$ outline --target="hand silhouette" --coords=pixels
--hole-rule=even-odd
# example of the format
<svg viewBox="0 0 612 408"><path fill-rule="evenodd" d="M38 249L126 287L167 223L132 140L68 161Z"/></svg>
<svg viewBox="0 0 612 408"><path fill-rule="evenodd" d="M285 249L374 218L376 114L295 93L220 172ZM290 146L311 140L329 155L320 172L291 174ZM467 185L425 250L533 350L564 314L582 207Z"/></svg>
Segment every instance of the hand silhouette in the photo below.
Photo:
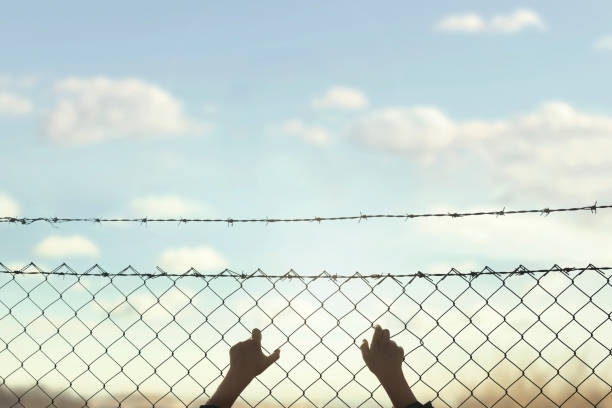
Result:
<svg viewBox="0 0 612 408"><path fill-rule="evenodd" d="M252 330L252 335L250 339L238 343L231 347L230 352L230 372L234 371L237 378L241 378L249 382L256 376L260 374L273 363L279 359L280 355L280 350L276 349L273 353L268 356L264 355L261 349L261 342L262 336L260 330L256 328Z"/></svg>
<svg viewBox="0 0 612 408"><path fill-rule="evenodd" d="M252 334L250 339L240 342L231 347L230 352L230 367L227 374L213 396L207 401L207 406L213 406L221 408L229 408L248 384L258 375L264 371L280 357L280 350L278 349L268 356L264 355L261 349L261 342L262 336L260 330L256 328L252 330Z"/></svg>
<svg viewBox="0 0 612 408"><path fill-rule="evenodd" d="M418 403L406 381L402 371L402 363L404 359L404 353L403 349L390 339L390 332L376 324L370 345L364 338L360 347L364 361L372 373L376 376L387 393L394 407L401 408L409 406Z"/></svg>
<svg viewBox="0 0 612 408"><path fill-rule="evenodd" d="M390 333L388 329L382 329L380 325L376 325L370 346L367 340L363 339L361 347L362 356L368 368L374 374L380 379L391 378L402 375L401 365L404 359L404 352L402 348L398 346L395 342L390 340Z"/></svg>

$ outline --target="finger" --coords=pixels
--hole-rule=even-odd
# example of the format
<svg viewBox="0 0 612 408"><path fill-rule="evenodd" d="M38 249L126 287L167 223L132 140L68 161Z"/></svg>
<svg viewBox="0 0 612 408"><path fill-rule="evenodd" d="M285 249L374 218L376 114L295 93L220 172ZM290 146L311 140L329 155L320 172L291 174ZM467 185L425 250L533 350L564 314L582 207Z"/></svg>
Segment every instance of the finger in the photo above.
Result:
<svg viewBox="0 0 612 408"><path fill-rule="evenodd" d="M363 339L361 344L360 347L363 359L366 363L369 359L370 355L370 350L368 342L366 339Z"/></svg>
<svg viewBox="0 0 612 408"><path fill-rule="evenodd" d="M270 365L277 361L280 357L280 349L276 349L273 353L266 357L265 362L265 367L264 369L268 368Z"/></svg>
<svg viewBox="0 0 612 408"><path fill-rule="evenodd" d="M385 343L390 341L390 333L388 329L383 329L382 334L382 339L381 337L382 342L386 342Z"/></svg>
<svg viewBox="0 0 612 408"><path fill-rule="evenodd" d="M258 328L254 328L252 331L252 335L251 338L255 343L257 346L261 346L261 340L262 336L261 332Z"/></svg>
<svg viewBox="0 0 612 408"><path fill-rule="evenodd" d="M382 329L380 325L376 325L375 328L371 343L371 348L375 348L380 344L382 336Z"/></svg>

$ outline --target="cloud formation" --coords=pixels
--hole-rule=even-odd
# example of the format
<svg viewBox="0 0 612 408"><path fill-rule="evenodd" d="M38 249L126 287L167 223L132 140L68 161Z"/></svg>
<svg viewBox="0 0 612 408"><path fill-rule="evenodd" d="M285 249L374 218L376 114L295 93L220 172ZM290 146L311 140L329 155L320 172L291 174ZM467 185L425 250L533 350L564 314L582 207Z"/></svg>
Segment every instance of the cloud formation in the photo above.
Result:
<svg viewBox="0 0 612 408"><path fill-rule="evenodd" d="M193 267L200 272L219 272L228 267L229 263L218 251L206 246L197 246L195 247L185 247L169 249L165 250L159 257L157 262L160 267L168 272L181 273L186 271Z"/></svg>
<svg viewBox="0 0 612 408"><path fill-rule="evenodd" d="M5 217L15 217L19 215L20 211L20 207L17 201L8 195L4 193L0 192L0 216Z"/></svg>
<svg viewBox="0 0 612 408"><path fill-rule="evenodd" d="M329 89L326 93L312 101L312 107L316 109L328 109L353 110L365 108L368 104L368 100L364 93L356 89L342 86L336 86Z"/></svg>
<svg viewBox="0 0 612 408"><path fill-rule="evenodd" d="M174 195L150 195L136 198L130 201L130 207L138 216L157 217L171 217L193 215L206 215L211 211L203 204Z"/></svg>
<svg viewBox="0 0 612 408"><path fill-rule="evenodd" d="M148 138L153 136L170 135L202 131L202 127L197 125L186 116L180 102L165 90L153 84L137 79L116 80L102 77L90 79L75 78L63 80L56 84L55 89L59 96L59 100L48 116L44 128L48 137L55 142L72 143L87 143L120 138Z"/></svg>
<svg viewBox="0 0 612 408"><path fill-rule="evenodd" d="M449 145L455 137L456 125L437 108L428 106L418 106L414 107L392 107L372 112L361 119L358 124L350 129L349 133L352 138L370 146L381 149L405 151L423 151L440 149Z"/></svg>
<svg viewBox="0 0 612 408"><path fill-rule="evenodd" d="M319 145L326 145L330 140L330 135L328 131L322 127L306 125L300 119L291 119L283 124L281 127L281 131L287 135L299 137L312 144Z"/></svg>
<svg viewBox="0 0 612 408"><path fill-rule="evenodd" d="M79 257L94 257L98 256L100 251L94 243L85 237L79 235L65 236L53 235L44 239L34 248L34 252L36 255L48 257L66 257L70 256Z"/></svg>
<svg viewBox="0 0 612 408"><path fill-rule="evenodd" d="M601 51L612 51L612 35L606 35L597 40L593 45L594 49Z"/></svg>
<svg viewBox="0 0 612 408"><path fill-rule="evenodd" d="M546 27L544 22L537 12L529 9L518 9L509 14L499 15L494 16L487 20L477 13L467 13L450 15L443 18L436 23L434 27L437 31L450 32L477 33L489 32L490 33L513 34L524 30L528 28L535 28L541 30L545 29Z"/></svg>
<svg viewBox="0 0 612 408"><path fill-rule="evenodd" d="M480 158L482 165L496 175L496 179L510 183L517 189L545 195L552 194L567 195L571 193L587 199L595 199L605 192L612 192L612 179L608 176L612 170L612 166L606 154L612 150L612 116L597 115L581 112L565 102L549 102L541 105L532 112L505 119L498 119L454 121L436 107L419 107L387 108L367 114L348 130L348 137L370 147L409 155L417 159L428 157L444 158L451 154L462 158L466 152Z"/></svg>
<svg viewBox="0 0 612 408"><path fill-rule="evenodd" d="M0 92L0 115L21 115L26 114L31 112L33 108L32 103L27 99L18 95L12 93L4 92Z"/></svg>
<svg viewBox="0 0 612 408"><path fill-rule="evenodd" d="M99 301L99 305L106 311L112 311L114 317L123 317L138 314L142 316L145 321L149 322L153 320L166 320L180 312L182 319L188 318L195 319L202 317L194 309L190 308L183 310L189 303L190 299L194 297L195 293L187 288L183 288L179 289L175 287L165 292L159 299L150 295L150 293L134 293L129 296L129 303L125 301L125 298L103 299ZM101 309L95 307L96 312Z"/></svg>
<svg viewBox="0 0 612 408"><path fill-rule="evenodd" d="M551 266L556 263L562 266L585 266L590 263L603 265L612 262L612 244L607 237L612 224L604 219L598 220L598 227L594 228L592 224L576 222L576 219L558 214L548 217L530 216L489 218L485 217L471 217L461 218L452 223L439 219L432 219L425 223L418 224L418 229L442 245L446 241L467 257L481 257L483 253L490 257L502 262L513 262L520 253L521 262L530 267ZM447 211L453 206L439 206L431 210L437 212ZM469 208L465 211L477 211L483 208Z"/></svg>

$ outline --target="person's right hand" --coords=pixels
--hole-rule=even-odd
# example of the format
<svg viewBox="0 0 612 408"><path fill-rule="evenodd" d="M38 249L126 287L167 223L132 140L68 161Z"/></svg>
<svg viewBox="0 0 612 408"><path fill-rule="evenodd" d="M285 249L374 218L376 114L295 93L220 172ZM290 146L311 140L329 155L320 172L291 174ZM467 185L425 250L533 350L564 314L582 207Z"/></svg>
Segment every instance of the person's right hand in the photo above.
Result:
<svg viewBox="0 0 612 408"><path fill-rule="evenodd" d="M230 350L230 369L228 375L232 375L248 383L256 376L260 374L272 364L280 358L280 350L276 349L273 353L267 356L262 353L261 344L262 335L259 329L253 329L251 338L233 345Z"/></svg>
<svg viewBox="0 0 612 408"><path fill-rule="evenodd" d="M403 349L390 339L390 335L389 330L383 329L376 324L372 340L370 345L364 338L360 347L363 358L367 366L378 379L388 395L394 407L401 408L418 402L415 397L406 381L402 371L402 363L404 359L404 353Z"/></svg>
<svg viewBox="0 0 612 408"><path fill-rule="evenodd" d="M401 365L404 359L404 352L403 348L398 346L394 341L390 340L390 334L388 329L383 329L378 325L376 325L372 339L371 344L364 338L360 347L364 361L371 372L377 376L379 380L402 376L402 372Z"/></svg>

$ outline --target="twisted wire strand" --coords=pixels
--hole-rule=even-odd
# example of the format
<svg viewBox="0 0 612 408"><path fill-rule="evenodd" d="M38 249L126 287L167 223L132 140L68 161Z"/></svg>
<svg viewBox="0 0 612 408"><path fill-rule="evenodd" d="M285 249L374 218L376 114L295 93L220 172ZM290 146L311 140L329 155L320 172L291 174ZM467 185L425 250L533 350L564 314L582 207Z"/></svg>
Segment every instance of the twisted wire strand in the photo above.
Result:
<svg viewBox="0 0 612 408"><path fill-rule="evenodd" d="M143 224L152 223L166 223L170 222L179 223L226 223L230 226L236 223L267 223L314 222L333 221L362 220L382 218L407 220L417 218L444 217L457 218L462 217L491 215L500 216L522 214L537 214L546 216L552 213L563 212L570 212L589 211L594 214L600 209L607 209L612 208L612 204L600 205L596 203L586 206L555 208L531 209L506 210L505 206L502 210L466 212L409 213L403 214L363 214L347 216L299 218L226 218L158 218L140 217L136 218L118 217L107 218L103 217L12 217L6 216L0 217L0 223L6 223L28 225L39 222L45 222L53 224L72 222L86 223L139 223Z"/></svg>

